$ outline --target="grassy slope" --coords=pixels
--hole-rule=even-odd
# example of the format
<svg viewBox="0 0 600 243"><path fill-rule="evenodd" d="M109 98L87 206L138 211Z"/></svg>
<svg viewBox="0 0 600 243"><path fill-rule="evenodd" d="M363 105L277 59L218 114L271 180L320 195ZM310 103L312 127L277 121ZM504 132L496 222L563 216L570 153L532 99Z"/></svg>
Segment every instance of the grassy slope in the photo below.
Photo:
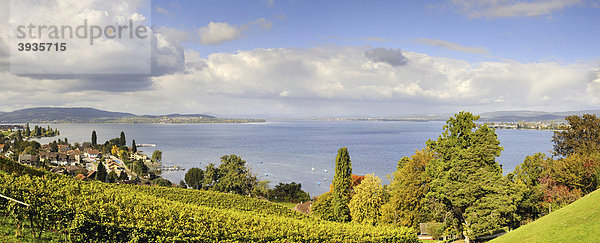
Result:
<svg viewBox="0 0 600 243"><path fill-rule="evenodd" d="M600 190L597 190L561 209L543 217L533 222L523 226L498 238L491 242L600 242Z"/></svg>

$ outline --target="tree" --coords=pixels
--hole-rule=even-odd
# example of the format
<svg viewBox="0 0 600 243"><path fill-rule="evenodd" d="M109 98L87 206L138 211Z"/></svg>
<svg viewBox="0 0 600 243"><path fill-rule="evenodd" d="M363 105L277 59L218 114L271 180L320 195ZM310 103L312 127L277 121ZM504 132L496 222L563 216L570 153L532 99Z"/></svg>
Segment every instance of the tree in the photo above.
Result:
<svg viewBox="0 0 600 243"><path fill-rule="evenodd" d="M583 153L589 153L593 151L600 151L600 118L596 117L596 115L588 114L583 114L581 117L574 115L564 118L569 122L570 127L563 131L555 132L553 137L554 149L554 155L565 156L565 157L576 152Z"/></svg>
<svg viewBox="0 0 600 243"><path fill-rule="evenodd" d="M129 180L129 177L125 171L121 171L121 174L120 172L118 180L122 181Z"/></svg>
<svg viewBox="0 0 600 243"><path fill-rule="evenodd" d="M273 188L273 189L269 191L268 196L269 200L273 201L288 202L292 202L297 203L302 201L306 201L310 200L308 193L304 192L301 188L301 184L293 182L291 183L280 183Z"/></svg>
<svg viewBox="0 0 600 243"><path fill-rule="evenodd" d="M545 175L547 170L546 169L550 163L551 158L546 158L544 153L536 153L535 155L526 157L523 163L517 165L513 172L507 175L508 180L512 181L511 188L521 189L517 192L521 194L522 199L516 203L517 209L517 213L525 223L532 221L538 218L542 215L544 209L540 206L543 199L543 191L541 187L540 182Z"/></svg>
<svg viewBox="0 0 600 243"><path fill-rule="evenodd" d="M152 160L158 162L162 161L162 151L158 150L155 150L152 155Z"/></svg>
<svg viewBox="0 0 600 243"><path fill-rule="evenodd" d="M112 183L116 182L118 178L118 177L115 171L113 170L109 172L107 178L107 182Z"/></svg>
<svg viewBox="0 0 600 243"><path fill-rule="evenodd" d="M204 172L204 176L203 187L208 190L213 190L215 186L215 185L219 179L219 168L214 165L216 164L212 163L209 163L206 167Z"/></svg>
<svg viewBox="0 0 600 243"><path fill-rule="evenodd" d="M23 138L22 135L21 130L17 130L16 137L16 141L20 141L24 139Z"/></svg>
<svg viewBox="0 0 600 243"><path fill-rule="evenodd" d="M179 187L185 189L187 188L187 186L184 181L185 180L180 180Z"/></svg>
<svg viewBox="0 0 600 243"><path fill-rule="evenodd" d="M335 221L336 218L334 214L333 207L333 192L329 191L317 197L317 198L311 206L311 214L324 220Z"/></svg>
<svg viewBox="0 0 600 243"><path fill-rule="evenodd" d="M346 147L338 149L338 154L336 158L335 175L334 174L333 185L334 188L333 193L333 210L335 217L335 221L340 222L346 222L350 221L350 211L348 207L348 204L350 200L350 194L351 180L352 170L351 163L348 151Z"/></svg>
<svg viewBox="0 0 600 243"><path fill-rule="evenodd" d="M204 178L204 173L202 169L194 167L188 170L185 175L185 182L190 188L197 189L202 189L202 185Z"/></svg>
<svg viewBox="0 0 600 243"><path fill-rule="evenodd" d="M137 160L134 162L133 169L134 173L135 173L138 175L142 175L142 176L147 174L149 169L148 168L142 160Z"/></svg>
<svg viewBox="0 0 600 243"><path fill-rule="evenodd" d="M385 201L384 190L381 183L381 179L373 174L367 174L364 180L354 188L354 194L348 205L351 217L353 222L375 225L378 221L380 216L380 210Z"/></svg>
<svg viewBox="0 0 600 243"><path fill-rule="evenodd" d="M119 146L121 147L126 146L126 140L125 133L122 131L121 130L119 141Z"/></svg>
<svg viewBox="0 0 600 243"><path fill-rule="evenodd" d="M430 204L440 208L438 215L433 216L447 224L449 233L454 234L463 234L467 239L489 233L504 226L508 222L500 222L490 227L479 227L481 222L473 212L472 207L509 208L505 203L510 203L509 199L497 202L502 205L491 205L492 198L498 198L493 194L500 194L504 189L501 166L495 161L495 157L499 156L502 148L493 129L483 125L478 128L475 122L479 117L467 112L460 112L446 122L443 132L436 141L429 140L426 145L437 155L426 167L427 175L432 178L429 191L426 196Z"/></svg>
<svg viewBox="0 0 600 243"><path fill-rule="evenodd" d="M161 177L159 177L152 181L152 183L156 185L165 187L169 187L173 185L172 182L168 180Z"/></svg>
<svg viewBox="0 0 600 243"><path fill-rule="evenodd" d="M97 134L95 130L93 132L92 130L91 141L92 146L94 146L94 148L97 144Z"/></svg>
<svg viewBox="0 0 600 243"><path fill-rule="evenodd" d="M58 152L58 143L55 141L54 141L49 144L50 146L50 151L53 152Z"/></svg>
<svg viewBox="0 0 600 243"><path fill-rule="evenodd" d="M430 216L428 212L428 205L425 201L425 197L429 189L429 185L431 178L425 173L426 167L434 158L434 153L430 149L426 148L416 152L410 157L403 157L398 163L397 171L393 173L393 178L390 185L387 188L390 195L390 199L386 204L382 206L382 215L381 222L410 227L414 229L418 229L420 223L424 223L430 220Z"/></svg>
<svg viewBox="0 0 600 243"><path fill-rule="evenodd" d="M135 138L132 142L132 152L135 153L137 152L137 146L135 140Z"/></svg>
<svg viewBox="0 0 600 243"><path fill-rule="evenodd" d="M97 167L95 179L99 181L105 182L107 179L107 172L105 167L102 162L99 162Z"/></svg>
<svg viewBox="0 0 600 243"><path fill-rule="evenodd" d="M244 195L249 195L253 189L258 183L256 176L252 175L250 171L246 166L246 161L242 160L242 158L233 154L231 155L226 155L221 157L221 163L218 168L218 179L214 185L214 190L224 192L234 193Z"/></svg>
<svg viewBox="0 0 600 243"><path fill-rule="evenodd" d="M25 136L28 137L30 137L31 133L30 127L28 122L26 125L26 127Z"/></svg>

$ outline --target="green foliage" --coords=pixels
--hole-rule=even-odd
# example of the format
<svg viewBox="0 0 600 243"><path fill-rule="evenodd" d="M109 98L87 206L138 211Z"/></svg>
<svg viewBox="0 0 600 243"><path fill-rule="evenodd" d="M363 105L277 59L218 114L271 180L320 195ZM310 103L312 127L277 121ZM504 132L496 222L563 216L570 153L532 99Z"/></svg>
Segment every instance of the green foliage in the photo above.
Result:
<svg viewBox="0 0 600 243"><path fill-rule="evenodd" d="M166 187L170 187L174 184L168 180L161 177L155 178L157 179L152 180L151 184L154 185Z"/></svg>
<svg viewBox="0 0 600 243"><path fill-rule="evenodd" d="M107 176L107 180L105 180L109 183L113 183L117 181L118 177L115 171L113 170L109 172Z"/></svg>
<svg viewBox="0 0 600 243"><path fill-rule="evenodd" d="M158 150L155 150L152 155L152 160L158 162L162 161L162 151Z"/></svg>
<svg viewBox="0 0 600 243"><path fill-rule="evenodd" d="M350 189L352 181L351 177L352 173L352 169L349 154L347 148L339 148L336 160L335 173L333 181L333 210L335 217L334 221L341 222L347 222L351 220L350 215L350 211L348 205L351 196L350 193Z"/></svg>
<svg viewBox="0 0 600 243"><path fill-rule="evenodd" d="M98 162L95 178L97 180L103 182L107 181L107 172L105 167L102 162Z"/></svg>
<svg viewBox="0 0 600 243"><path fill-rule="evenodd" d="M93 132L92 130L91 141L92 146L96 146L97 144L97 134L95 130Z"/></svg>
<svg viewBox="0 0 600 243"><path fill-rule="evenodd" d="M124 131L123 131L120 133L119 144L118 143L119 147L123 147L126 146L126 139Z"/></svg>
<svg viewBox="0 0 600 243"><path fill-rule="evenodd" d="M191 168L186 172L185 177L185 182L188 187L195 189L202 189L202 183L204 179L204 174L202 170L203 169L195 168Z"/></svg>
<svg viewBox="0 0 600 243"><path fill-rule="evenodd" d="M554 147L554 152L556 155L567 156L576 153L587 154L596 151L600 151L600 118L596 117L596 115L588 114L583 114L581 117L574 115L565 118L568 122L570 126L568 129L559 132L555 132L553 137Z"/></svg>
<svg viewBox="0 0 600 243"><path fill-rule="evenodd" d="M321 219L330 221L334 221L336 217L335 218L333 207L333 192L329 191L319 196L314 202L311 207L311 215L313 215Z"/></svg>
<svg viewBox="0 0 600 243"><path fill-rule="evenodd" d="M293 182L291 183L280 183L273 188L273 189L268 192L268 196L269 200L273 201L286 202L295 202L295 203L308 201L310 198L308 194L301 189L301 184Z"/></svg>
<svg viewBox="0 0 600 243"><path fill-rule="evenodd" d="M132 153L136 153L137 151L137 146L135 140L135 138L132 142L132 151L131 149Z"/></svg>
<svg viewBox="0 0 600 243"><path fill-rule="evenodd" d="M137 175L144 176L148 174L149 169L146 165L142 160L135 160L133 164L133 170Z"/></svg>
<svg viewBox="0 0 600 243"><path fill-rule="evenodd" d="M241 157L231 154L233 155L226 155L221 157L221 163L216 171L216 174L209 174L208 167L206 173L208 178L213 179L213 181L208 184L213 186L208 188L216 191L234 193L244 195L250 195L253 187L257 185L258 181L256 177L250 173L249 169L246 166L246 162ZM214 180L214 176L218 180Z"/></svg>
<svg viewBox="0 0 600 243"><path fill-rule="evenodd" d="M364 180L358 186L354 187L354 194L351 199L348 206L350 210L351 217L353 222L375 225L379 220L381 207L385 202L384 190L381 183L381 179L373 174L367 174Z"/></svg>
<svg viewBox="0 0 600 243"><path fill-rule="evenodd" d="M491 204L505 189L502 180L502 170L500 166L495 160L502 150L494 130L484 125L478 128L475 123L479 117L467 112L460 112L446 122L442 135L435 141L429 140L427 144L430 149L436 153L436 158L427 165L426 172L432 179L427 197L432 205L437 204L441 208L434 217L450 226L448 233L461 234L472 238L492 232L505 226L506 222L498 221L494 224L482 226L476 215L471 213L478 208L486 208L497 214L510 214L504 210L511 207L505 204L512 200L503 200L495 204Z"/></svg>
<svg viewBox="0 0 600 243"><path fill-rule="evenodd" d="M397 171L393 173L393 178L391 184L386 188L391 196L388 202L382 208L382 222L405 226L418 229L420 223L427 222L431 218L428 211L428 206L425 200L425 197L429 189L429 184L431 179L425 172L426 166L435 158L433 153L430 149L426 148L420 151L416 151L412 157L403 157L399 162L399 166Z"/></svg>
<svg viewBox="0 0 600 243"><path fill-rule="evenodd" d="M120 172L118 180L122 181L127 180L129 180L129 177L125 171L121 171L121 174Z"/></svg>

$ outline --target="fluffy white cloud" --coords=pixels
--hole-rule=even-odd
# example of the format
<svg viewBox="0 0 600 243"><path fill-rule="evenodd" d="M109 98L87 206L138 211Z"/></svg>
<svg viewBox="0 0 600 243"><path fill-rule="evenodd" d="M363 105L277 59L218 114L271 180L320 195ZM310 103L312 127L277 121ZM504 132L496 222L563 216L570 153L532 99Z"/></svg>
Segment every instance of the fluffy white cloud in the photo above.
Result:
<svg viewBox="0 0 600 243"><path fill-rule="evenodd" d="M370 115L386 115L406 113L443 112L463 110L484 111L507 109L532 109L555 110L585 109L600 106L600 64L594 63L562 64L551 62L523 63L514 61L472 63L457 59L429 56L424 54L393 49L358 47L321 46L312 48L287 48L259 49L229 53L213 53L204 58L191 50L185 50L185 69L153 77L147 89L113 92L76 88L84 82L80 79L49 80L20 77L4 73L0 77L4 82L0 83L0 100L5 110L40 105L59 105L92 106L106 109L151 114L181 112L211 112L224 115L265 114L319 115L326 116L355 114Z"/></svg>
<svg viewBox="0 0 600 243"><path fill-rule="evenodd" d="M471 18L479 18L483 17L488 18L519 17L550 16L555 12L582 3L582 0L544 0L522 1L500 0L469 0L465 1L461 0L453 0L449 3L457 7Z"/></svg>
<svg viewBox="0 0 600 243"><path fill-rule="evenodd" d="M243 37L243 33L249 31L251 28L256 26L263 29L270 29L273 23L263 18L258 19L244 24L240 26L236 26L223 22L211 22L206 26L202 27L198 30L198 34L200 37L200 42L205 45L217 45L221 44L225 42L232 41Z"/></svg>

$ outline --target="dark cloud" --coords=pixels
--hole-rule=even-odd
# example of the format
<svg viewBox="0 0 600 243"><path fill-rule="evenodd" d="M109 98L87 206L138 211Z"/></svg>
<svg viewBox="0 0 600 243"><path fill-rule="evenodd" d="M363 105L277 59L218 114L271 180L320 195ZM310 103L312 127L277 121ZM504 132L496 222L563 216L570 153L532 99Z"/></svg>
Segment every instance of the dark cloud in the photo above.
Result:
<svg viewBox="0 0 600 243"><path fill-rule="evenodd" d="M364 52L365 57L374 62L382 62L387 63L393 66L400 66L408 64L408 59L402 54L401 50L397 49L376 48L374 49L368 50Z"/></svg>

